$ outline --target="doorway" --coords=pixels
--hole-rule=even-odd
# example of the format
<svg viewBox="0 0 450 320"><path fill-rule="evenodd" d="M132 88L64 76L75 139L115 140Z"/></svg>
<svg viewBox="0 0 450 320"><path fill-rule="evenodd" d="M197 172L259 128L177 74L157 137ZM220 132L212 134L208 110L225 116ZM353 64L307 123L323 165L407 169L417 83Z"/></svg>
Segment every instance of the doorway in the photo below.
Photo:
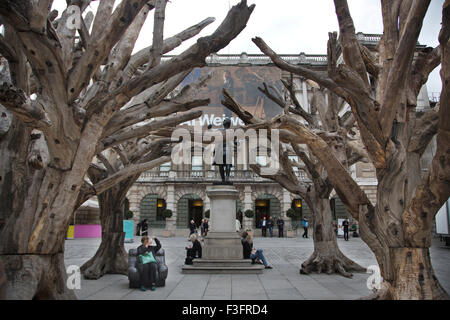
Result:
<svg viewBox="0 0 450 320"><path fill-rule="evenodd" d="M203 218L203 201L200 199L191 199L189 200L188 219L188 226L189 228L190 221L193 219L197 228L201 226L201 221Z"/></svg>
<svg viewBox="0 0 450 320"><path fill-rule="evenodd" d="M268 219L270 214L270 200L266 199L257 199L255 202L255 227L257 228L261 228L261 221L265 216L267 220Z"/></svg>

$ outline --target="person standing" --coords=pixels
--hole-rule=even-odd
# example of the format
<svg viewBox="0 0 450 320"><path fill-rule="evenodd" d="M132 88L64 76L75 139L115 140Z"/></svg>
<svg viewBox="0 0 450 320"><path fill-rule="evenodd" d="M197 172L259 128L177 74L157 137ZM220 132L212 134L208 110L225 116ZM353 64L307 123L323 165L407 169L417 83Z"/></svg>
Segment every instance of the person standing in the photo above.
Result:
<svg viewBox="0 0 450 320"><path fill-rule="evenodd" d="M304 230L304 234L301 236L304 238L308 238L308 222L306 218L304 218L302 222L302 223Z"/></svg>
<svg viewBox="0 0 450 320"><path fill-rule="evenodd" d="M141 224L141 236L148 236L148 226L147 219L144 219Z"/></svg>
<svg viewBox="0 0 450 320"><path fill-rule="evenodd" d="M284 237L284 221L281 216L280 218L277 219L278 233L278 237Z"/></svg>
<svg viewBox="0 0 450 320"><path fill-rule="evenodd" d="M204 227L205 219L202 219L201 222L201 237L204 237Z"/></svg>
<svg viewBox="0 0 450 320"><path fill-rule="evenodd" d="M343 221L342 226L343 224L344 237L345 241L348 241L349 239L349 222L347 218Z"/></svg>
<svg viewBox="0 0 450 320"><path fill-rule="evenodd" d="M190 222L189 229L190 227L190 232L189 236L195 233L196 233L196 226L194 220L191 220Z"/></svg>
<svg viewBox="0 0 450 320"><path fill-rule="evenodd" d="M147 236L143 236L141 239L141 245L137 249L137 254L139 263L137 264L137 268L140 274L140 287L142 291L146 291L146 284L149 283L151 284L151 289L153 292L156 288L156 277L157 267L156 258L156 254L161 248L161 243L156 237L152 237L156 244L156 246L151 246L152 240ZM139 255L143 255L149 253L151 253L156 262L151 262L143 264L139 261Z"/></svg>
<svg viewBox="0 0 450 320"><path fill-rule="evenodd" d="M270 237L273 237L273 232L274 222L272 216L270 216L267 222L268 230L269 228L269 233Z"/></svg>
<svg viewBox="0 0 450 320"><path fill-rule="evenodd" d="M236 218L235 222L236 232L240 232L241 226L241 225L240 221Z"/></svg>
<svg viewBox="0 0 450 320"><path fill-rule="evenodd" d="M209 226L208 219L205 219L204 226L204 236L207 236L209 228Z"/></svg>
<svg viewBox="0 0 450 320"><path fill-rule="evenodd" d="M262 235L264 237L266 237L267 227L267 221L265 216L264 216L261 223Z"/></svg>

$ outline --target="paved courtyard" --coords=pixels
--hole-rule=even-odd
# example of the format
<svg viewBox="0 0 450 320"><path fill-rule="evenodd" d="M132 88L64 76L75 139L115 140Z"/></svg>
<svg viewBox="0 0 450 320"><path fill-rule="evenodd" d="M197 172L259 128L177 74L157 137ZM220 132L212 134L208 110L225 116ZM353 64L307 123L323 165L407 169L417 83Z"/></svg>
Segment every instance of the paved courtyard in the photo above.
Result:
<svg viewBox="0 0 450 320"><path fill-rule="evenodd" d="M181 269L185 256L185 247L188 243L187 238L160 238L163 247L166 251L166 260L169 270L166 286L152 291L142 292L138 289L129 289L127 275L106 275L98 280L81 280L81 290L75 290L79 299L125 299L154 300L158 299L179 300L187 299L192 300L202 299L211 300L219 299L228 300L305 299L356 299L371 293L365 284L370 274L362 273L357 273L350 279L337 275L326 275L320 274L303 275L299 274L299 265L308 258L313 251L313 244L312 239L294 238L255 238L254 243L255 247L262 248L267 259L274 268L258 275L238 275L224 274L200 275L182 274ZM65 261L67 266L72 265L81 265L95 254L101 239L75 239L66 241ZM445 247L436 238L431 249L432 263L438 278L446 290L450 293L450 248ZM359 238L351 238L348 242L338 238L340 247L343 253L365 267L377 264L375 257L364 242ZM135 238L135 242L126 244L126 249L135 248L139 243L139 238Z"/></svg>

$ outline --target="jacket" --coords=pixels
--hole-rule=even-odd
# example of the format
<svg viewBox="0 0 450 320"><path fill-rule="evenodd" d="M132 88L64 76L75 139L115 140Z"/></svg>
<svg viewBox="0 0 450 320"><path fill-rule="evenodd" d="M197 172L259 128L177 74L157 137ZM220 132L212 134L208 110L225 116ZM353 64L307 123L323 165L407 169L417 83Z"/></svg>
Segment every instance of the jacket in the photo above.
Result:
<svg viewBox="0 0 450 320"><path fill-rule="evenodd" d="M156 238L153 240L155 240L156 246L151 246L145 247L144 245L140 245L137 249L137 251L136 255L138 256L142 254L144 254L151 251L156 260L156 252L157 252L161 249L161 245L160 241ZM136 259L136 261L140 263L140 259Z"/></svg>
<svg viewBox="0 0 450 320"><path fill-rule="evenodd" d="M250 244L246 239L242 238L241 241L243 248L243 258L246 259L250 259L250 255L252 250L252 246Z"/></svg>

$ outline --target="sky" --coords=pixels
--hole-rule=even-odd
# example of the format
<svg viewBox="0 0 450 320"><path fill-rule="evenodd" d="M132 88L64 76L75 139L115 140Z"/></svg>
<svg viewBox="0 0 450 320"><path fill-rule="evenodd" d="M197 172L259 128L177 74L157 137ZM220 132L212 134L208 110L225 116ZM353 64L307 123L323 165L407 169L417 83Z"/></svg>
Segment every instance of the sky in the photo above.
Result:
<svg viewBox="0 0 450 320"><path fill-rule="evenodd" d="M302 52L309 54L326 54L326 48L328 37L328 32L339 31L333 0L247 0L248 5L255 4L256 6L245 29L225 48L221 50L218 54L239 54L243 52L250 54L262 53L250 39L256 36L263 38L270 47L280 54L298 54ZM216 18L215 22L206 27L198 36L185 42L169 54L178 54L194 43L198 37L209 35L218 27L225 17L230 7L239 2L238 0L170 0L166 7L165 28L165 39L208 17ZM380 0L348 0L349 7L355 26L356 32L371 33L382 33L382 21ZM424 20L419 39L420 44L434 47L438 45L438 37L441 21L443 0L432 0ZM135 51L152 44L153 15L150 14L136 43ZM428 92L441 92L441 83L438 66L431 74L427 84ZM54 0L53 8L58 9L60 14L65 7L66 0ZM96 11L98 1L93 1L88 10Z"/></svg>

